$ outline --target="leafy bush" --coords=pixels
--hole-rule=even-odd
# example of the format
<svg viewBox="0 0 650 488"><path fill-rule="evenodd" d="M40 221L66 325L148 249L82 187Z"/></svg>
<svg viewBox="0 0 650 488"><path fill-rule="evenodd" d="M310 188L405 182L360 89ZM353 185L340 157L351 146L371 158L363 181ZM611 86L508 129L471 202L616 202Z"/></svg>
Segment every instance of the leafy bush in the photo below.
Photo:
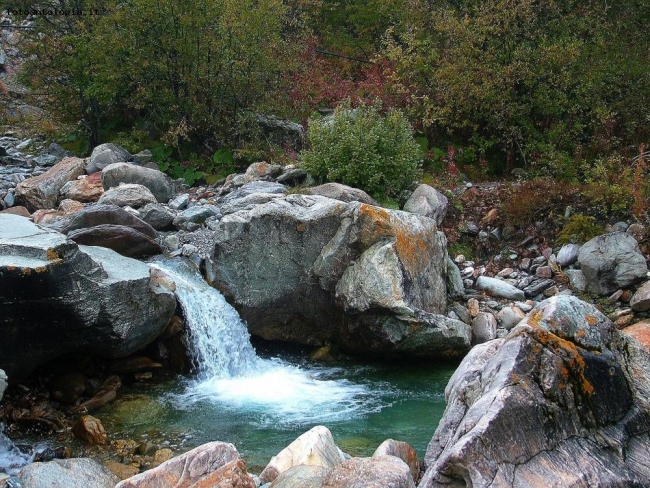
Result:
<svg viewBox="0 0 650 488"><path fill-rule="evenodd" d="M559 233L557 240L557 244L578 243L584 243L603 233L603 228L595 223L595 217L587 216L581 214L577 214L572 216L568 222Z"/></svg>
<svg viewBox="0 0 650 488"><path fill-rule="evenodd" d="M392 110L385 115L381 114L378 106L363 106L353 110L348 106L338 108L331 117L321 118L311 117L307 137L310 149L301 154L304 168L317 178L338 182L363 189L371 195L380 199L387 196L396 197L411 184L418 176L422 159L422 150L413 137L411 126L400 111Z"/></svg>
<svg viewBox="0 0 650 488"><path fill-rule="evenodd" d="M630 210L633 200L632 192L634 176L634 169L630 160L620 155L615 154L598 160L592 166L585 169L585 179L588 184L584 194L598 210L608 215L614 212Z"/></svg>
<svg viewBox="0 0 650 488"><path fill-rule="evenodd" d="M563 208L574 203L579 195L579 187L566 182L549 180L541 178L524 182L511 188L503 202L503 212L509 224L526 227L536 220L544 217L552 213L554 209Z"/></svg>

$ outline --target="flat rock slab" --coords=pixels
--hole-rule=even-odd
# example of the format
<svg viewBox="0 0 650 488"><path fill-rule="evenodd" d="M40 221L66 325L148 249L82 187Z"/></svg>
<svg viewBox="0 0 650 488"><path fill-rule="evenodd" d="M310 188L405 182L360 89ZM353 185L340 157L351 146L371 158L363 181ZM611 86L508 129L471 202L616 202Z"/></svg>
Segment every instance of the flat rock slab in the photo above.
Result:
<svg viewBox="0 0 650 488"><path fill-rule="evenodd" d="M0 218L0 314L3 318L0 328L3 336L0 346L0 364L11 377L27 374L35 367L59 356L71 352L93 354L105 357L120 357L125 356L146 345L164 330L175 309L176 303L173 293L151 279L149 267L144 263L122 256L111 250L99 247L79 246L62 234L36 225L26 218L2 214Z"/></svg>

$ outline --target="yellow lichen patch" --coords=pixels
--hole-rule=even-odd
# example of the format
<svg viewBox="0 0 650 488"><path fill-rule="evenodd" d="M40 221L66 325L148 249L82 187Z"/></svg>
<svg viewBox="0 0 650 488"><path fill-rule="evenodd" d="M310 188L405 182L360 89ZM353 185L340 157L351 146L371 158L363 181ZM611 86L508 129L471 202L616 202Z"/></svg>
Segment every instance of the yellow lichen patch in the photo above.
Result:
<svg viewBox="0 0 650 488"><path fill-rule="evenodd" d="M362 225L362 231L365 235L363 240L366 241L366 245L372 245L380 239L392 235L392 225L389 212L384 209L366 204L362 204L359 208L358 215Z"/></svg>
<svg viewBox="0 0 650 488"><path fill-rule="evenodd" d="M60 257L57 252L53 249L49 248L47 251L46 257L48 261L49 261L61 258Z"/></svg>
<svg viewBox="0 0 650 488"><path fill-rule="evenodd" d="M593 326L597 324L598 320L594 315L588 314L587 314L585 318L586 318L586 322L591 326Z"/></svg>
<svg viewBox="0 0 650 488"><path fill-rule="evenodd" d="M297 226L297 230L300 232L306 231L307 225L306 223L302 223L298 225Z"/></svg>
<svg viewBox="0 0 650 488"><path fill-rule="evenodd" d="M428 247L422 236L414 235L404 232L396 232L396 249L398 256L408 271L420 269L426 266L426 262L429 258L430 254Z"/></svg>

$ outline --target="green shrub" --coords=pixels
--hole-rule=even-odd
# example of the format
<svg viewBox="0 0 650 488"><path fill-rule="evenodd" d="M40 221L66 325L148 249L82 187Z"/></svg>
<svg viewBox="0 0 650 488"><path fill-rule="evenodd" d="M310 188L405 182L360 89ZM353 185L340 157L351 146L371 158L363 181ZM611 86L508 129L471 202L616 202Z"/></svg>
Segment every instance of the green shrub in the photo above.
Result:
<svg viewBox="0 0 650 488"><path fill-rule="evenodd" d="M595 217L587 216L580 214L575 214L570 219L560 232L557 239L557 243L562 245L573 242L578 243L584 243L603 233L603 228L595 223Z"/></svg>
<svg viewBox="0 0 650 488"><path fill-rule="evenodd" d="M338 108L331 117L310 119L307 137L310 149L301 154L304 168L317 178L324 180L333 181L360 188L376 198L397 197L399 193L409 187L418 176L423 155L422 150L413 137L411 126L400 111L393 110L384 115L380 113L378 106L362 106L356 109L346 107Z"/></svg>

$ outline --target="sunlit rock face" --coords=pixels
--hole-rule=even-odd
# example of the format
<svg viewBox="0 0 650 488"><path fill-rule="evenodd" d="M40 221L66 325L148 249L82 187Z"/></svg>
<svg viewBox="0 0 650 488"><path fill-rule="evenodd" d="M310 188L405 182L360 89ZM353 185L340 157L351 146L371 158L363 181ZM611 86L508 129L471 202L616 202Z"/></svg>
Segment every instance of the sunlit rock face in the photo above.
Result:
<svg viewBox="0 0 650 488"><path fill-rule="evenodd" d="M505 337L476 346L464 360L449 382L446 390L447 408L426 453L427 471L419 487L463 486L484 487L511 486L647 486L650 482L650 462L646 454L650 448L650 356L640 344L620 333L611 322L594 307L572 296L557 296L540 303Z"/></svg>

